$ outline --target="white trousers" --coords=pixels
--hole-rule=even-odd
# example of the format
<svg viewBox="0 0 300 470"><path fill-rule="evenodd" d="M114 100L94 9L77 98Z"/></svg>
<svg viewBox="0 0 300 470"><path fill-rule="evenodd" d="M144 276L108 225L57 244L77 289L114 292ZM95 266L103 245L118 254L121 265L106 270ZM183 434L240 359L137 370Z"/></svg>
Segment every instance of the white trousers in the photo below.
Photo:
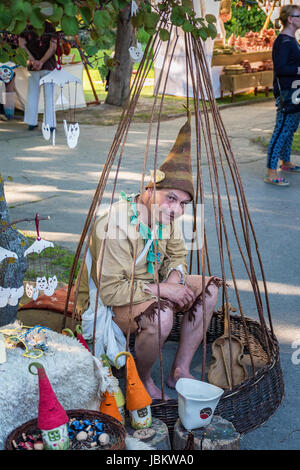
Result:
<svg viewBox="0 0 300 470"><path fill-rule="evenodd" d="M39 82L41 78L51 72L47 70L42 70L40 71L33 71L29 72L28 82L27 99L25 107L24 122L30 125L37 125L38 121L38 107L40 91L40 87ZM44 122L51 127L56 127L56 121L54 101L54 90L55 84L51 83L46 84L42 85L42 89L44 89Z"/></svg>

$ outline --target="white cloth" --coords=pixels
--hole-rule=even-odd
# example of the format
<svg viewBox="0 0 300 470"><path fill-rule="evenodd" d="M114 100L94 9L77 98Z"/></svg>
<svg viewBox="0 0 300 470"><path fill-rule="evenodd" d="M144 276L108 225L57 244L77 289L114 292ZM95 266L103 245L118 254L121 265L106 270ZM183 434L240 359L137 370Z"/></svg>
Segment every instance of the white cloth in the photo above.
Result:
<svg viewBox="0 0 300 470"><path fill-rule="evenodd" d="M28 79L28 87L27 98L25 107L24 122L30 125L37 125L38 121L38 109L40 90L44 91L44 122L50 126L48 127L56 127L56 121L54 101L54 84L48 83L40 87L39 83L41 78L48 74L51 71L45 70L41 70L39 71L30 71Z"/></svg>
<svg viewBox="0 0 300 470"><path fill-rule="evenodd" d="M103 305L99 296L98 297L98 303L95 336L95 356L98 357L102 354L106 354L111 363L114 364L114 359L118 353L126 350L126 340L122 331L113 320L114 313L111 307ZM90 251L88 250L86 258L86 263L89 279L89 296L90 300L89 307L82 316L82 327L84 339L89 341L93 339L94 327L95 309L97 290L92 278L90 274L92 261ZM118 362L120 366L125 366L125 357L121 356Z"/></svg>
<svg viewBox="0 0 300 470"><path fill-rule="evenodd" d="M162 42L161 46L156 56L154 63L154 80L155 88L158 86L160 74L161 78L159 92L162 93L164 89L168 71L169 70L168 79L166 84L165 93L169 95L185 97L186 96L193 97L193 83L189 72L187 84L186 65L186 59L184 35L183 30L179 28L173 28L167 59L164 66L164 58L167 46L167 42ZM221 26L219 19L220 2L213 0L194 0L193 3L196 15L203 18L207 14L211 14L215 16L217 20L216 26L218 33L222 35ZM214 41L209 37L207 40L202 42L206 59L211 76L215 96L218 97L216 93L220 93L219 77L220 74L219 69L215 71L215 67L211 67L211 62L213 53ZM173 49L178 34L178 38L174 54ZM172 56L172 61L169 69L169 64ZM193 67L195 70L194 63L194 56L193 59Z"/></svg>

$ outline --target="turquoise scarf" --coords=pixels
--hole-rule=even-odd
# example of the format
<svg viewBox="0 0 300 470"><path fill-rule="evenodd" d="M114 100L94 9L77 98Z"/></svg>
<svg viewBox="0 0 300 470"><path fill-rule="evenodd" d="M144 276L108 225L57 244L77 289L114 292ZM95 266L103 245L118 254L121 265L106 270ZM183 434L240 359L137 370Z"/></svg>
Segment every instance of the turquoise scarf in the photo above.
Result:
<svg viewBox="0 0 300 470"><path fill-rule="evenodd" d="M148 225L144 224L140 221L138 219L137 205L135 201L135 195L127 195L121 190L121 198L129 202L132 210L133 214L130 218L131 225L135 225L139 224L138 230L144 240L146 245L147 241L152 239L152 234L150 229ZM148 261L147 269L148 273L154 274L154 270L153 263L155 263L155 256L154 245L153 240L148 251L146 260ZM157 222L158 232L158 239L162 240L162 233L163 225ZM156 259L158 263L161 263L161 253L157 252L156 255ZM157 247L158 243L157 238L155 241Z"/></svg>

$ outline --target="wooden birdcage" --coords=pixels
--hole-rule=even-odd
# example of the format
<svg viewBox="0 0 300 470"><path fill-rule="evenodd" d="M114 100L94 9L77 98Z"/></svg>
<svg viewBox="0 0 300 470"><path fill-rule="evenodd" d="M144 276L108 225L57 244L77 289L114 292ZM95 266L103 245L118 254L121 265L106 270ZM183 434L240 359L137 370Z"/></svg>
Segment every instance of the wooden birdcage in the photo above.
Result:
<svg viewBox="0 0 300 470"><path fill-rule="evenodd" d="M213 343L224 334L224 325L227 320L229 344L228 384L217 408L217 413L232 422L238 432L245 433L257 428L274 413L282 401L284 390L279 354L279 347L273 329L266 282L262 261L240 174L222 118L215 99L202 41L189 33L183 33L171 26L169 40L163 44L165 54L156 88L145 147L144 159L136 162L137 172L141 173L140 192L143 193L146 168L151 169L156 173L161 153L162 115L170 69L180 39L184 44L187 91L186 105L193 113L193 127L192 163L195 179L195 202L193 206L193 233L189 258L189 273L211 275L217 275L223 279L221 307L215 313L203 342L202 380L207 381L207 360ZM79 242L70 276L65 313L67 309L76 269L81 254L86 259L93 228L113 171L113 183L109 190L111 195L109 211L116 198L120 172L126 162L128 137L134 125L133 118L144 83L162 44L158 33L150 38L132 86L130 98L121 118L99 180ZM162 382L162 400L153 404L153 413L167 423L171 430L178 416L176 400L164 401L164 386ZM236 338L242 344L247 362L245 379L237 385L234 381L232 354ZM253 297L253 308L245 312L236 274L236 270L245 274ZM173 340L179 337L181 315L177 314L171 335ZM101 272L104 249L99 264L97 294L101 288ZM78 295L78 282L74 295L73 323L76 318L76 306ZM135 249L132 266L132 280L134 279L136 254ZM198 222L202 208L206 216L199 227ZM167 17L161 15L161 25L167 25ZM84 266L82 262L77 280L81 278ZM160 364L163 369L162 347L160 353ZM127 341L128 350L130 334L128 330ZM210 253L219 253L213 259ZM236 310L235 316L229 313Z"/></svg>

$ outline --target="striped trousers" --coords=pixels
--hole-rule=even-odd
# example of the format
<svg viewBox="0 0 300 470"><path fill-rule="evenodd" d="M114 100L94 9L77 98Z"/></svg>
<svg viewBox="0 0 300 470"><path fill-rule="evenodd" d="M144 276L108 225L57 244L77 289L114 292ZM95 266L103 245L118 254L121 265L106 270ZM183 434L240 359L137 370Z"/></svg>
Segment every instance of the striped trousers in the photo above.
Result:
<svg viewBox="0 0 300 470"><path fill-rule="evenodd" d="M276 170L278 166L278 161L282 159L285 163L290 161L291 148L294 136L294 134L297 130L300 122L300 112L293 114L284 114L280 111L279 106L279 98L277 98L276 103L277 108L276 117L276 122L274 130L270 141L268 146L267 159L267 168Z"/></svg>

